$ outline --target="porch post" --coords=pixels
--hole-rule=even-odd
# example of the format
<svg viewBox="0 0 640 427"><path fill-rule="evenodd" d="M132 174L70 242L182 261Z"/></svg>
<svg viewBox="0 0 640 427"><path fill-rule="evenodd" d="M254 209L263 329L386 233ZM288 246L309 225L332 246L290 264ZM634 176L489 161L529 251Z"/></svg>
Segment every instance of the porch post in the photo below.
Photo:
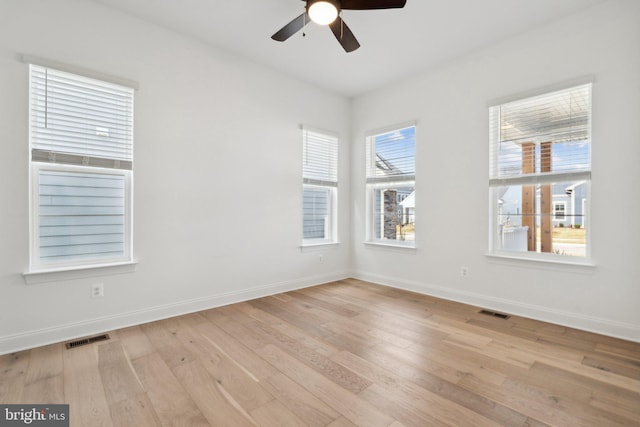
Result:
<svg viewBox="0 0 640 427"><path fill-rule="evenodd" d="M535 185L522 185L522 226L528 226L528 232L527 241L528 251L536 251L536 223L535 210ZM522 173L526 174L535 173L535 143L522 143Z"/></svg>
<svg viewBox="0 0 640 427"><path fill-rule="evenodd" d="M384 190L383 195L383 237L386 239L397 239L397 227L398 223L397 206L397 190Z"/></svg>
<svg viewBox="0 0 640 427"><path fill-rule="evenodd" d="M553 229L552 225L553 215L552 192L552 184L542 184L541 189L541 252L552 252L552 233ZM541 173L550 172L552 168L552 142L546 142L541 144Z"/></svg>

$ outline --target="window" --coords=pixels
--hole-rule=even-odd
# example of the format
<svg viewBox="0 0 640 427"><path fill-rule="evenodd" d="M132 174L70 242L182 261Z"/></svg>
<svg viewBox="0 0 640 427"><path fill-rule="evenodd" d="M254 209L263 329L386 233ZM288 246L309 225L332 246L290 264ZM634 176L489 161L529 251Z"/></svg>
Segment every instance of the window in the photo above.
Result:
<svg viewBox="0 0 640 427"><path fill-rule="evenodd" d="M564 221L565 219L566 203L564 202L554 202L554 221ZM564 227L564 226L563 222L560 222L560 226Z"/></svg>
<svg viewBox="0 0 640 427"><path fill-rule="evenodd" d="M308 245L337 242L337 229L336 225L337 207L337 174L338 140L334 135L303 128L303 245Z"/></svg>
<svg viewBox="0 0 640 427"><path fill-rule="evenodd" d="M411 125L377 133L372 133L366 139L366 156L367 160L366 171L367 201L368 211L367 234L369 242L412 247L415 245L415 156L416 130L415 125Z"/></svg>
<svg viewBox="0 0 640 427"><path fill-rule="evenodd" d="M132 214L131 209L133 145L133 89L111 83L31 64L30 69L31 233L30 251L31 271L38 271L102 265L131 261L132 240L131 233Z"/></svg>
<svg viewBox="0 0 640 427"><path fill-rule="evenodd" d="M589 254L588 237L589 230L584 223L591 176L591 83L497 105L490 107L490 178L489 183L492 202L490 252L524 253L542 259L566 259L570 257L587 258Z"/></svg>

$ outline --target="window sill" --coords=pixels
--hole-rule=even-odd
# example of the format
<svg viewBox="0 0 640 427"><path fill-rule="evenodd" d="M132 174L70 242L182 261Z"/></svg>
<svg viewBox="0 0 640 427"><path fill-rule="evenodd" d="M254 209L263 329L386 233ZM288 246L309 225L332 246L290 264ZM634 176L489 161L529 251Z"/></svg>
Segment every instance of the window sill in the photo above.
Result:
<svg viewBox="0 0 640 427"><path fill-rule="evenodd" d="M331 241L333 242L326 242L308 243L304 243L300 246L300 250L303 252L316 250L329 249L336 247L341 243L339 242L335 242Z"/></svg>
<svg viewBox="0 0 640 427"><path fill-rule="evenodd" d="M485 254L488 258L493 258L497 260L505 260L505 262L517 261L521 261L528 264L537 263L541 265L556 266L564 266L591 269L595 268L597 266L589 259L572 259L540 257L528 255L525 251L522 255L515 253L505 253L503 252L495 253L490 252Z"/></svg>
<svg viewBox="0 0 640 427"><path fill-rule="evenodd" d="M365 241L364 244L369 246L376 247L395 249L415 251L416 249L415 245L404 244L396 243L387 243L380 241Z"/></svg>
<svg viewBox="0 0 640 427"><path fill-rule="evenodd" d="M34 284L76 279L135 272L138 262L136 261L129 261L119 263L81 266L77 267L70 267L54 269L30 271L22 274L26 284Z"/></svg>

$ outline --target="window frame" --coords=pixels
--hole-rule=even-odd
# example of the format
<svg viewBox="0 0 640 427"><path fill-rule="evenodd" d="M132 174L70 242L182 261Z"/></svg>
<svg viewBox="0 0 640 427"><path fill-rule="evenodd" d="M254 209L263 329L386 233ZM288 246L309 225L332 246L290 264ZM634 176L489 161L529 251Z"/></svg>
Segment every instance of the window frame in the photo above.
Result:
<svg viewBox="0 0 640 427"><path fill-rule="evenodd" d="M337 133L316 128L305 125L302 125L302 174L302 228L301 226L302 237L301 248L317 246L338 244L338 195L339 179L338 175L339 157L339 136ZM331 180L321 180L305 177L305 158L307 139L309 133L315 134L331 140L335 141L335 164L329 165L335 169L335 181ZM325 225L325 236L321 238L305 238L304 231L304 194L306 189L320 189L329 191L327 221Z"/></svg>
<svg viewBox="0 0 640 427"><path fill-rule="evenodd" d="M120 271L134 271L137 263L133 259L133 139L134 115L134 99L137 83L72 66L38 58L25 56L22 61L29 65L28 69L30 86L29 93L29 142L29 270L23 274L27 283L40 283L65 277L74 278L83 271L113 269ZM68 259L62 261L44 262L40 256L40 174L44 171L121 176L124 180L124 242L122 255ZM130 110L129 135L130 153L125 157L103 157L65 151L42 149L36 145L33 134L34 120L38 113L33 109L38 108L33 102L35 94L32 85L33 75L43 69L65 73L80 82L95 81L97 84L119 86L131 94L128 98ZM81 108L77 103L76 108Z"/></svg>
<svg viewBox="0 0 640 427"><path fill-rule="evenodd" d="M415 142L417 148L417 122L411 121L370 131L365 134L365 160L366 164L365 177L365 244L399 248L414 249L416 248L415 226L416 220L414 212L414 236L413 240L386 239L382 237L376 237L376 208L375 204L376 196L376 191L383 189L388 189L408 187L413 187L414 193L416 192L416 152L413 153L413 174L401 174L387 177L373 176L369 176L371 170L375 170L376 166L376 160L375 137L393 132L401 131L409 128L413 128Z"/></svg>
<svg viewBox="0 0 640 427"><path fill-rule="evenodd" d="M492 257L517 259L527 261L592 267L594 266L591 254L592 249L590 228L586 229L584 256L570 256L555 251L549 252L501 250L500 245L499 231L502 227L498 222L498 217L500 213L499 198L496 190L502 186L527 185L548 185L552 186L558 183L573 182L583 182L585 186L585 197L582 204L587 206L587 210L583 209L583 219L590 215L589 204L584 201L591 199L591 163L593 136L592 130L593 98L593 90L595 79L592 75L521 94L492 101L487 104L489 112L495 107L512 102L525 100L583 86L589 85L588 127L588 154L589 166L588 170L566 171L526 174L496 178L492 176L492 166L497 160L497 155L492 145L496 137L496 128L490 118L489 123L489 164L490 168L489 185L489 248L487 255ZM551 224L558 221L555 216L555 204L564 202L554 202L551 194L552 202ZM567 217L565 202L565 221Z"/></svg>

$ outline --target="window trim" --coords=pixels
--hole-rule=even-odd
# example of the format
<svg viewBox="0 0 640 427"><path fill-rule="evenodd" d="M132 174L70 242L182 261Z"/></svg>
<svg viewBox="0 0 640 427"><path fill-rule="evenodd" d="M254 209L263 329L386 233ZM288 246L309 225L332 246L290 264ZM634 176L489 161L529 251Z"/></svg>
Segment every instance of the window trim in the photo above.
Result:
<svg viewBox="0 0 640 427"><path fill-rule="evenodd" d="M521 92L492 99L486 103L487 108L524 99L538 96L553 92L562 90L577 86L589 84L595 85L597 80L595 74L589 74L573 79L569 79L558 83L523 91Z"/></svg>
<svg viewBox="0 0 640 427"><path fill-rule="evenodd" d="M573 257L566 257L564 258L572 258L565 260L556 256L533 256L536 255L549 255L547 254L539 254L531 253L534 255L518 255L521 254L527 254L527 252L522 253L510 251L498 251L494 252L489 252L485 253L485 256L491 259L500 260L511 263L512 262L522 262L524 266L531 264L535 264L539 267L555 266L562 267L583 267L594 268L598 265L591 259L585 259Z"/></svg>
<svg viewBox="0 0 640 427"><path fill-rule="evenodd" d="M139 89L139 84L135 81L47 59L22 54L22 62L28 65L29 85L28 101L29 105L29 137L28 141L29 157L29 263L28 270L22 274L26 283L38 283L108 274L134 272L137 264L133 257L133 137L134 125L135 91ZM115 159L69 152L55 152L35 148L32 134L33 126L33 93L32 82L34 68L48 69L77 76L78 80L89 79L105 84L120 86L131 90L131 122L130 137L131 151L129 158ZM41 170L80 172L85 173L110 174L124 177L125 183L124 193L125 199L125 233L124 256L69 260L53 263L45 263L40 260L39 241L39 179L38 175Z"/></svg>
<svg viewBox="0 0 640 427"><path fill-rule="evenodd" d="M138 82L136 81L112 75L73 65L35 56L23 54L21 57L22 62L26 64L36 65L41 67L54 69L84 77L102 81L122 86L128 87L134 90L139 90L140 86Z"/></svg>
<svg viewBox="0 0 640 427"><path fill-rule="evenodd" d="M125 273L132 273L136 271L138 261L133 260L124 262L107 264L77 266L79 267L50 269L34 271L30 271L22 273L23 278L26 284L34 284L45 283L53 281L70 280Z"/></svg>
<svg viewBox="0 0 640 427"><path fill-rule="evenodd" d="M302 132L302 152L300 157L302 160L301 210L303 223L300 229L301 235L302 233L300 248L308 248L320 246L335 245L339 244L338 229L338 198L339 178L340 138L338 133L306 125L301 125L300 128ZM335 165L336 181L324 181L305 177L304 168L304 156L307 133L313 133L321 135L328 138L335 139ZM313 238L309 239L304 237L304 192L305 188L317 188L329 191L328 227L328 234L323 238Z"/></svg>
<svg viewBox="0 0 640 427"><path fill-rule="evenodd" d="M417 120L400 123L396 125L388 126L365 132L365 239L364 244L374 246L405 249L416 249L415 233L414 240L394 240L390 239L376 238L375 228L375 207L373 206L375 198L375 191L384 188L390 188L410 186L416 191L416 157L414 152L414 174L400 175L394 175L386 177L368 176L368 170L371 168L375 169L375 145L371 142L376 136L409 128L414 128L415 137L417 141Z"/></svg>
<svg viewBox="0 0 640 427"><path fill-rule="evenodd" d="M555 172L528 174L509 177L491 177L492 171L488 180L489 186L489 249L485 256L498 258L538 262L550 264L595 267L592 257L591 231L587 229L585 240L585 257L568 256L554 253L546 253L530 251L520 252L500 249L498 239L498 198L494 190L497 186L551 184L564 181L583 181L586 186L586 201L591 198L591 164L588 171L584 170L573 172ZM491 108L509 103L539 96L580 86L590 85L589 134L589 158L591 163L593 134L591 130L593 123L593 93L596 79L592 74L560 83L492 100L487 103L487 107L490 113ZM492 144L494 136L493 125L490 121L489 128L489 139ZM493 164L492 153L493 149L490 143L489 148L489 166ZM583 217L587 217L592 212L583 210ZM552 221L556 221L554 208ZM552 202L553 208L556 202Z"/></svg>

